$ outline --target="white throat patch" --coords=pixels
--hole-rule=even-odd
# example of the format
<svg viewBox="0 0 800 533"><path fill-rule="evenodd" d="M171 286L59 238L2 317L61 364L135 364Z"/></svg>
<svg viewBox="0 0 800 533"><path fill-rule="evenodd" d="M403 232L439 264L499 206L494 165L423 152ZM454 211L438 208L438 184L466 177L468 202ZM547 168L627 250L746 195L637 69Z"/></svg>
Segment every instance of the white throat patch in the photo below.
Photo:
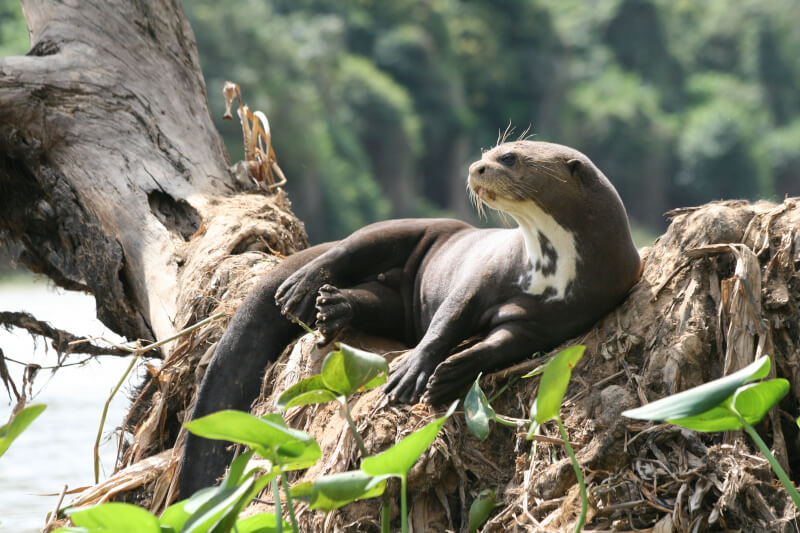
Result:
<svg viewBox="0 0 800 533"><path fill-rule="evenodd" d="M573 233L557 223L555 219L530 200L524 204L524 209L516 209L509 213L516 220L523 235L527 252L531 267L529 286L524 290L533 295L547 295L548 301L565 299L569 285L575 279L578 257Z"/></svg>

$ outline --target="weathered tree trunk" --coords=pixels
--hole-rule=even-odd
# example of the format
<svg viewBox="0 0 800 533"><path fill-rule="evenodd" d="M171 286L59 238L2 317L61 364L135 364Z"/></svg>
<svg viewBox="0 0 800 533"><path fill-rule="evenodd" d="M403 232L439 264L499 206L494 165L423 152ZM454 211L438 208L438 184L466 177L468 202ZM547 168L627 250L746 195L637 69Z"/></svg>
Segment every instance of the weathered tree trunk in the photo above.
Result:
<svg viewBox="0 0 800 533"><path fill-rule="evenodd" d="M105 0L60 3L34 0L22 2L33 45L28 55L0 60L0 228L4 241L21 244L20 261L66 288L85 290L95 295L99 318L111 329L130 338L163 339L189 320L194 310L185 286L191 278L212 269L221 256L246 249L254 240L232 227L249 223L229 216L224 222L217 215L231 207L225 199L246 189L227 171L229 161L208 113L205 88L193 35L177 1L109 2ZM288 253L303 235L299 223L290 221L283 243L271 237L270 246ZM245 199L254 218L269 204L284 211L278 216L291 217L284 202L257 197ZM220 248L220 231L234 233Z"/></svg>
<svg viewBox="0 0 800 533"><path fill-rule="evenodd" d="M252 194L230 174L219 138L211 125L193 37L176 2L149 0L134 2L96 0L71 3L24 2L34 47L28 57L0 59L0 238L18 244L21 261L67 288L87 290L97 297L99 318L125 336L160 339L216 310L233 311L258 275L270 267L265 250L289 254L303 242L302 225L290 214L285 196ZM794 422L800 401L800 233L800 201L791 198L780 205L733 202L680 211L666 234L648 251L644 275L625 303L580 339L588 349L577 369L562 412L588 479L592 503L588 522L596 529L659 527L658 531L731 528L746 530L787 530L796 512L764 463L748 449L749 441L700 434L626 420L620 411L720 376L765 352L774 356L776 374L790 379L792 393L760 428L789 470L799 471L800 435ZM465 530L468 505L483 487L497 490L504 503L485 530L564 531L576 515L574 474L555 439L538 443L535 454L521 433L496 426L487 442L473 439L456 415L409 477L412 523L434 530ZM121 464L131 466L81 496L80 503L101 501L123 493L158 511L173 498L181 444L179 423L185 418L197 379L222 327L214 324L175 343L134 404L127 426L136 432ZM370 453L383 449L433 416L429 406L386 407L377 390L358 398L354 411ZM329 405L292 411L289 422L319 438L326 458L304 476L356 468L359 458L344 422ZM293 353L267 373L260 411L271 411L275 396L286 386L312 372L320 360L310 353ZM378 506L369 500L327 516L308 512L301 518L309 531L327 526L360 531L373 528ZM536 392L536 380L519 380L494 402L498 412L524 419ZM532 368L530 362L492 376L489 387Z"/></svg>
<svg viewBox="0 0 800 533"><path fill-rule="evenodd" d="M85 0L70 2L22 1L33 45L27 56L0 58L0 241L13 249L17 260L67 289L89 291L96 299L98 316L110 329L131 339L161 340L217 310L230 310L227 300L245 292L258 271L269 267L266 251L289 255L305 242L304 226L295 218L282 191L270 196L258 193L248 180L241 182L228 170L229 162L219 136L211 122L194 37L177 0ZM208 338L219 334L220 325L212 325L165 347L164 353L172 356L146 386L129 419L134 419L144 406L169 398L170 405L154 419L158 439L140 431L130 455L131 462L173 445L194 390L196 363L208 348ZM184 364L177 371L175 357Z"/></svg>

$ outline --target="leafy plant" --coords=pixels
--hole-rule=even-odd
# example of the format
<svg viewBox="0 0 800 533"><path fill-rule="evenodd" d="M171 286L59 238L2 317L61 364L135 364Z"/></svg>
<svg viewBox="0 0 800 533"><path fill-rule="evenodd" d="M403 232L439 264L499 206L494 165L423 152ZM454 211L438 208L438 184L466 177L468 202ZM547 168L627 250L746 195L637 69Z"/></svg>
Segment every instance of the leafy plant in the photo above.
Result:
<svg viewBox="0 0 800 533"><path fill-rule="evenodd" d="M482 441L488 437L489 433L489 422L493 421L508 426L517 427L517 423L497 414L490 404L480 386L479 382L482 374L479 374L466 396L464 402L465 417L469 431L477 438Z"/></svg>
<svg viewBox="0 0 800 533"><path fill-rule="evenodd" d="M367 450L352 418L347 401L349 397L356 393L372 389L386 382L389 370L388 365L382 356L354 348L342 343L337 351L331 352L323 361L320 374L311 376L294 385L285 391L278 400L278 407L283 410L296 406L324 403L335 400L339 403L362 455L367 456Z"/></svg>
<svg viewBox="0 0 800 533"><path fill-rule="evenodd" d="M470 506L469 515L469 533L475 533L478 529L486 520L494 509L502 504L496 503L496 495L494 491L490 489L483 489L478 495Z"/></svg>
<svg viewBox="0 0 800 533"><path fill-rule="evenodd" d="M287 471L303 469L312 465L321 457L321 451L317 442L305 433L288 427L279 414L268 414L261 418L239 411L228 410L218 412L186 423L185 427L194 434L207 438L232 441L249 446L254 451L272 463L271 474L280 475L286 498L287 507L294 531L299 531L286 476ZM273 486L277 510L280 515L280 501L277 479L273 479Z"/></svg>
<svg viewBox="0 0 800 533"><path fill-rule="evenodd" d="M102 533L112 531L116 533L204 533L208 532L221 533L235 530L241 533L263 533L280 532L287 523L278 520L274 514L265 513L239 520L237 518L243 507L277 475L273 472L256 479L255 474L262 469L256 468L244 474L244 469L253 452L249 451L239 456L232 464L228 475L220 486L203 489L187 499L176 503L167 508L160 518L134 505L123 503L107 503L83 509L73 509L67 511L75 527L62 528L55 532L88 533Z"/></svg>
<svg viewBox="0 0 800 533"><path fill-rule="evenodd" d="M321 476L313 482L307 482L296 485L291 490L293 497L304 500L309 502L309 509L317 509L325 511L331 511L354 501L379 496L384 493L386 483L384 479L378 479L360 470Z"/></svg>
<svg viewBox="0 0 800 533"><path fill-rule="evenodd" d="M29 405L24 408L18 413L6 424L0 428L0 457L4 454L12 443L46 408L45 404Z"/></svg>
<svg viewBox="0 0 800 533"><path fill-rule="evenodd" d="M365 458L361 465L361 470L378 479L385 479L391 477L399 477L401 484L401 528L404 533L408 532L407 517L407 498L406 491L407 473L425 450L429 447L444 424L454 411L458 401L453 401L445 415L430 423L421 429L410 434L391 447L378 455Z"/></svg>
<svg viewBox="0 0 800 533"><path fill-rule="evenodd" d="M531 417L532 421L529 436L534 434L540 425L549 420L555 420L559 428L567 452L571 460L580 489L581 501L581 512L575 528L576 533L581 531L584 523L588 506L588 501L584 479L580 466L575 456L559 413L564 394L566 393L572 370L584 353L585 346L578 345L567 348L556 354L546 366L542 374L536 399L531 409Z"/></svg>
<svg viewBox="0 0 800 533"><path fill-rule="evenodd" d="M663 420L676 425L703 432L712 432L743 429L749 434L766 458L798 508L800 508L800 495L786 473L752 426L763 418L766 413L788 393L789 385L787 380L779 378L756 383L750 382L767 377L770 369L770 357L764 356L742 369L730 375L656 401L636 409L625 411L623 415L632 418L648 420Z"/></svg>

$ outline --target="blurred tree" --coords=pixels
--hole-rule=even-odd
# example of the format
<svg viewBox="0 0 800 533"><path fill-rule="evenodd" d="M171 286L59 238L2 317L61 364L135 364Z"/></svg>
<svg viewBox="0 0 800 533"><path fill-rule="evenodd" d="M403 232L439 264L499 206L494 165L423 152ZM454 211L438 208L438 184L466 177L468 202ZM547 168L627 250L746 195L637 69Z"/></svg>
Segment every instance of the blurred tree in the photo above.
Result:
<svg viewBox="0 0 800 533"><path fill-rule="evenodd" d="M721 197L773 197L800 190L800 142L797 138L800 115L800 33L796 29L800 6L795 0L760 1L612 0L550 2L546 0L233 0L224 3L197 0L183 4L196 34L215 119L234 160L242 158L239 125L221 123L222 101L217 92L226 78L240 83L250 107L266 112L275 133L275 146L297 214L306 222L312 242L338 238L371 221L392 216L425 216L451 213L475 221L464 191L465 170L510 122L520 132L530 125L536 138L575 146L588 154L618 187L633 220L659 231L666 225L661 213L674 206L701 203ZM0 0L0 54L22 54L27 48L27 38L18 5L12 0Z"/></svg>

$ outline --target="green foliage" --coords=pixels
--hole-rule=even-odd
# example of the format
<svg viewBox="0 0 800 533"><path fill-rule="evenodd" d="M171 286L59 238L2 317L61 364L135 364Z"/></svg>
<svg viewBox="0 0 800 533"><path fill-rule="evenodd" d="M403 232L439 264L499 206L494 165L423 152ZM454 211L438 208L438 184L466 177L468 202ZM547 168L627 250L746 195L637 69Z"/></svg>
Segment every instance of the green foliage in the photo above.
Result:
<svg viewBox="0 0 800 533"><path fill-rule="evenodd" d="M420 456L431 444L446 421L454 411L458 401L451 404L445 415L428 424L423 428L408 435L391 447L378 455L366 458L362 461L361 470L373 476L381 476L388 475L400 477L405 475L411 468Z"/></svg>
<svg viewBox="0 0 800 533"><path fill-rule="evenodd" d="M482 441L488 437L489 433L489 422L495 419L496 413L489 403L479 384L481 375L479 374L469 391L464 401L464 409L468 429L475 437Z"/></svg>
<svg viewBox="0 0 800 533"><path fill-rule="evenodd" d="M699 415L725 403L736 391L741 386L752 381L764 378L768 375L770 367L770 360L768 356L764 356L736 372L724 377L650 403L639 408L622 412L623 416L647 420L666 420L675 421L688 417Z"/></svg>
<svg viewBox="0 0 800 533"><path fill-rule="evenodd" d="M284 410L294 406L328 402L343 397L342 401L356 392L366 391L385 383L388 376L389 368L384 358L378 355L351 347L345 344L339 344L339 350L329 353L322 363L321 374L311 376L292 386L281 395L278 401L278 407Z"/></svg>
<svg viewBox="0 0 800 533"><path fill-rule="evenodd" d="M555 355L547 365L542 375L536 399L531 409L532 420L538 425L559 416L562 401L567 389L573 368L581 358L585 350L585 346L577 345L566 348Z"/></svg>
<svg viewBox="0 0 800 533"><path fill-rule="evenodd" d="M11 419L10 422L0 428L0 457L4 454L12 443L47 407L42 404L37 405L31 405L24 408Z"/></svg>
<svg viewBox="0 0 800 533"><path fill-rule="evenodd" d="M183 4L196 37L209 92L212 113L234 161L242 157L242 140L238 124L222 122L221 84L228 78L240 84L250 107L265 111L273 128L275 146L296 210L314 242L341 237L367 223L392 216L444 215L460 207L464 170L509 122L521 129L531 124L538 140L552 140L584 150L616 184L633 220L659 233L664 228L662 213L670 208L726 197L776 197L799 193L800 149L793 126L800 118L800 61L800 36L793 21L800 20L800 4L792 0L677 2L665 0L603 0L598 2L526 0L456 2L412 0L353 2L268 0L194 1ZM0 56L24 53L30 45L18 1L0 0Z"/></svg>
<svg viewBox="0 0 800 533"><path fill-rule="evenodd" d="M469 515L469 533L475 533L486 520L495 508L502 505L496 502L496 495L494 491L490 489L483 489L478 495L470 506Z"/></svg>
<svg viewBox="0 0 800 533"><path fill-rule="evenodd" d="M575 527L575 533L579 533L582 529L585 520L588 507L588 499L583 475L560 416L560 408L570 380L572 371L583 355L586 346L577 345L566 348L555 355L546 365L542 373L536 399L531 408L531 420L529 434L529 438L537 431L540 425L550 420L555 420L557 424L567 452L570 458L580 490L581 500L581 511Z"/></svg>
<svg viewBox="0 0 800 533"><path fill-rule="evenodd" d="M384 479L378 479L359 470L321 476L312 483L306 482L292 487L292 496L307 501L310 509L317 509L325 511L330 511L343 506L353 501L380 496L384 492L386 483Z"/></svg>
<svg viewBox="0 0 800 533"><path fill-rule="evenodd" d="M418 430L406 436L392 447L377 455L362 459L361 470L379 480L388 477L398 477L401 481L401 528L404 533L407 531L407 504L406 485L407 473L433 441L444 424L454 411L459 401L454 401L450 406L445 415L437 419Z"/></svg>
<svg viewBox="0 0 800 533"><path fill-rule="evenodd" d="M306 468L314 464L322 454L316 440L305 433L288 427L278 414L269 414L259 418L244 412L231 410L223 410L184 424L189 431L199 436L211 439L231 441L249 446L259 455L271 461L276 469L287 471Z"/></svg>

